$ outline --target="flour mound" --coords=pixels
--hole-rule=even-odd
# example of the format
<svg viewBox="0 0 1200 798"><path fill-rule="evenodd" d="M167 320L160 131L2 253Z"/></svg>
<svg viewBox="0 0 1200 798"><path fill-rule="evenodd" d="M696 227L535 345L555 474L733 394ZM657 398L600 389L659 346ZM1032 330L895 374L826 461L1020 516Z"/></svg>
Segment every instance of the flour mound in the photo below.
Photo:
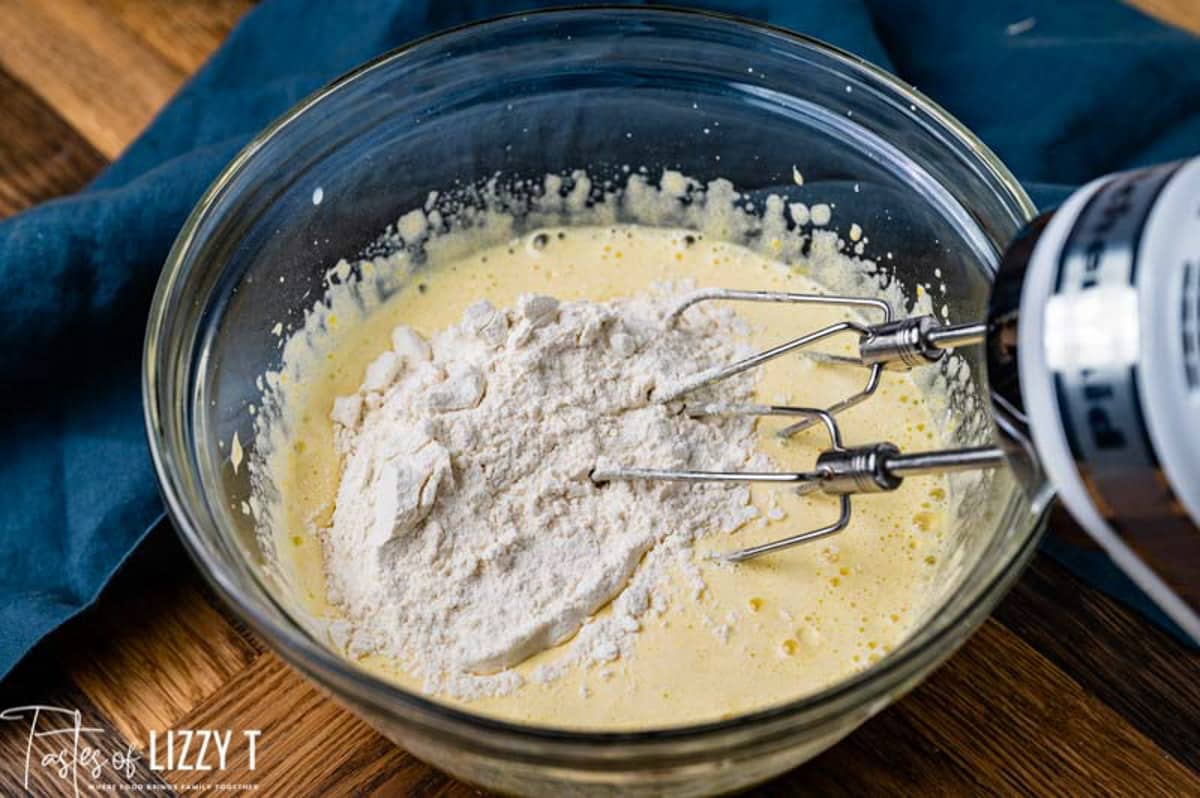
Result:
<svg viewBox="0 0 1200 798"><path fill-rule="evenodd" d="M426 340L406 326L393 331L391 347L370 364L358 393L337 399L331 415L344 464L333 520L323 536L329 597L346 614L336 633L351 655L384 654L424 677L424 689L466 698L510 692L523 682L511 666L576 634L565 657L533 673L538 680L554 679L567 665L599 663L630 655L643 613L665 609L664 583L672 569L681 569L702 590L690 545L696 536L737 529L756 514L744 485L625 482L597 485L588 477L598 463L711 470L761 467L751 418L690 418L678 404L652 403L654 387L746 355L746 327L730 310L710 303L694 307L672 326L663 321L679 294L669 286L636 297L608 302L561 302L549 296L523 295L512 309L499 309L482 300L468 307L460 322ZM696 397L705 401L749 401L753 383L745 376L712 387ZM591 617L611 599L613 611Z"/></svg>

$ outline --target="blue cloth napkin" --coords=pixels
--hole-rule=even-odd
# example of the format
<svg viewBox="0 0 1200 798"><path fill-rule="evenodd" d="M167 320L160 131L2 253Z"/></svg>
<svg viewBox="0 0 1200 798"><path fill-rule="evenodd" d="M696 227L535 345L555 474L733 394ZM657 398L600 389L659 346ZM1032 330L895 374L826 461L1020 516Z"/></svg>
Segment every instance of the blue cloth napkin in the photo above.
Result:
<svg viewBox="0 0 1200 798"><path fill-rule="evenodd" d="M194 202L222 167L252 135L307 94L360 63L415 37L470 20L543 5L509 0L365 0L331 3L320 0L269 0L248 15L219 51L118 161L79 194L49 202L0 224L0 285L7 300L0 318L0 496L0 677L43 636L90 604L121 562L163 514L143 432L139 384L140 353L148 303L168 247ZM697 5L772 22L826 40L895 72L945 106L993 147L1042 204L1060 199L1069 188L1104 172L1191 155L1200 150L1200 43L1113 0L981 0L886 2L882 0L731 0ZM1104 562L1067 559L1087 578L1137 602L1137 593Z"/></svg>

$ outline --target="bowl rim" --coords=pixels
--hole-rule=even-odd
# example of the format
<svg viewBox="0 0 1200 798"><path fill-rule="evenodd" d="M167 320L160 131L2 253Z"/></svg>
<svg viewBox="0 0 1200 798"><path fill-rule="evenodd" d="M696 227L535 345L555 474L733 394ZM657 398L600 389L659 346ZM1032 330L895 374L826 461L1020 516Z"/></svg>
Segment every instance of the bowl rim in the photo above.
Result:
<svg viewBox="0 0 1200 798"><path fill-rule="evenodd" d="M898 93L966 148L1028 220L1036 214L1036 207L1003 162L971 131L922 92L871 62L823 41L770 23L713 11L666 6L636 7L608 4L592 4L513 13L465 23L417 38L367 61L300 100L250 140L219 173L192 209L169 251L152 300L143 349L142 394L145 427L158 484L169 515L192 560L216 592L289 663L326 688L349 687L354 697L384 716L400 716L403 709L418 711L419 717L403 715L404 720L449 731L491 732L521 741L607 747L676 743L744 731L822 709L835 710L852 697L851 708L875 702L882 693L905 692L911 685L911 674L950 655L970 634L1030 560L1046 522L1048 506L1030 506L1031 523L1024 539L1012 547L1006 562L998 563L987 581L951 619L923 625L897 651L856 674L801 698L722 720L633 731L578 730L512 722L449 705L376 676L324 647L260 584L255 584L265 600L289 622L277 623L225 573L221 564L211 561L196 518L176 480L175 464L159 409L161 373L155 360L187 252L192 246L200 224L231 181L277 133L342 88L429 45L441 43L462 33L526 18L583 16L598 12L667 19L701 18L748 28L750 32L784 39L788 45L815 52ZM912 649L906 647L932 626L939 627ZM473 736L468 742L477 747L485 742ZM949 637L951 645L938 647Z"/></svg>

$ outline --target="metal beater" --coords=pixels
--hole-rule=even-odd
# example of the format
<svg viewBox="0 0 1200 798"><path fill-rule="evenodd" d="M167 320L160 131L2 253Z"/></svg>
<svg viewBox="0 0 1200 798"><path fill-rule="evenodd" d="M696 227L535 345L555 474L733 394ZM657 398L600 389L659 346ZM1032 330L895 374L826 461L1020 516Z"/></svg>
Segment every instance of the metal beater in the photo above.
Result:
<svg viewBox="0 0 1200 798"><path fill-rule="evenodd" d="M666 315L666 324L674 324L687 309L706 300L807 304L843 307L858 311L878 311L883 319L872 325L849 320L837 322L731 364L697 373L656 398L663 402L679 400L697 390L838 335L858 335L858 358L812 353L814 357L836 365L854 365L868 369L864 388L826 408L767 405L685 405L684 411L693 416L722 415L793 416L802 419L778 431L785 438L819 423L825 429L831 444L818 457L813 470L801 472L737 472L631 468L596 469L592 474L593 481L642 480L759 482L792 485L801 493L820 491L840 498L840 517L826 526L724 555L724 559L739 562L835 533L849 525L852 512L851 495L896 490L905 476L995 467L1005 463L1005 452L997 446L966 447L906 454L887 441L852 447L845 447L835 415L865 401L877 390L884 368L904 369L935 363L953 348L984 342L987 324L940 325L931 315L897 319L890 304L880 299L785 292L703 289L688 295Z"/></svg>

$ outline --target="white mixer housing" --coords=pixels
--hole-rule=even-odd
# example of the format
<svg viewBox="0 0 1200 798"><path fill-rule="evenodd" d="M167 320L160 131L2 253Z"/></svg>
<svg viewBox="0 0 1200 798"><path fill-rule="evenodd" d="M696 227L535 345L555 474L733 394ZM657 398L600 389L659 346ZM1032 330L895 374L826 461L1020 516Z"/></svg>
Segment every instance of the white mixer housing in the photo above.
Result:
<svg viewBox="0 0 1200 798"><path fill-rule="evenodd" d="M1070 511L1118 564L1192 637L1200 642L1200 159L1105 177L1080 189L1056 212L1038 238L1028 264L1020 297L1019 368L1021 392L1033 439L1044 470Z"/></svg>

